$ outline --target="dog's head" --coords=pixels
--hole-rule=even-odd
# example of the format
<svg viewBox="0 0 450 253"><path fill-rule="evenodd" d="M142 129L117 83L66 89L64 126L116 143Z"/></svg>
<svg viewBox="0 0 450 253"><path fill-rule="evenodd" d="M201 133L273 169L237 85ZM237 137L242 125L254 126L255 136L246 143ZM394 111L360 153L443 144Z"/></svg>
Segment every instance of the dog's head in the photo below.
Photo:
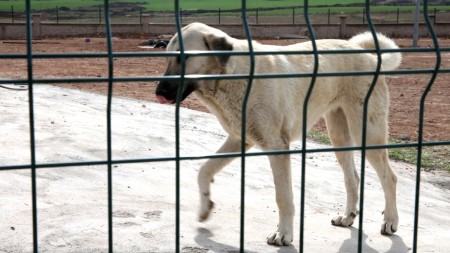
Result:
<svg viewBox="0 0 450 253"><path fill-rule="evenodd" d="M193 23L181 29L181 34L183 39L184 51L199 51L232 50L231 37L219 30L200 23ZM219 74L223 73L230 56L229 55L191 56L184 56L185 66L185 75ZM158 86L156 90L156 95L158 102L165 104L171 104L175 103L180 84L179 80L164 80L159 82ZM179 55L176 57L169 57L166 71L164 76L181 75L181 64L183 59ZM185 80L181 89L181 100L184 100L190 94L198 88L202 81ZM166 51L173 52L180 51L178 34L175 34L168 45Z"/></svg>

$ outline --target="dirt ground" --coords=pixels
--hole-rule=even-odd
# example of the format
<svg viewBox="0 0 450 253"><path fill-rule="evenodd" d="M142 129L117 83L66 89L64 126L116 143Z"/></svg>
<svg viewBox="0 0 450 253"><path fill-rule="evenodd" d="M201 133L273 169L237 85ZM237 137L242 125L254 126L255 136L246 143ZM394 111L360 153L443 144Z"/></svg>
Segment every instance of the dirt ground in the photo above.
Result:
<svg viewBox="0 0 450 253"><path fill-rule="evenodd" d="M431 74L390 75L387 79L391 94L390 131L392 137L407 141L413 141L417 139L419 107L420 99L426 86L430 80ZM450 74L442 73L437 77L431 90L426 99L425 105L424 138L428 141L450 141L450 85L448 80ZM33 64L33 73L35 78L77 78L108 77L107 59L95 58L77 58L75 59L34 59ZM102 38L90 38L89 42L84 38L37 39L32 46L34 53L66 53L89 52L107 52L106 40ZM164 73L166 59L158 57L123 57L114 59L114 77L133 77L158 76ZM116 82L114 86L114 95L152 101L156 101L154 93L156 82ZM0 78L27 79L27 64L25 59L0 59ZM403 53L403 62L400 69L434 69L436 58L433 53ZM138 47L146 42L148 38L113 38L113 47L115 52L135 52L160 51L161 49L146 49ZM8 53L21 54L26 53L26 46L24 41L0 41L0 54ZM61 83L60 86L86 90L98 93L105 93L108 87L103 83L81 83L73 84ZM194 96L190 96L182 105L192 109L205 111L206 109L198 102ZM283 45L295 43L297 40L261 40L262 43ZM450 53L446 52L442 54L441 68L450 68ZM410 39L395 39L400 47L410 47L412 43ZM432 41L428 39L420 39L420 47L432 47ZM450 47L450 39L443 39L439 41L441 47ZM321 130L326 129L322 120L315 128Z"/></svg>

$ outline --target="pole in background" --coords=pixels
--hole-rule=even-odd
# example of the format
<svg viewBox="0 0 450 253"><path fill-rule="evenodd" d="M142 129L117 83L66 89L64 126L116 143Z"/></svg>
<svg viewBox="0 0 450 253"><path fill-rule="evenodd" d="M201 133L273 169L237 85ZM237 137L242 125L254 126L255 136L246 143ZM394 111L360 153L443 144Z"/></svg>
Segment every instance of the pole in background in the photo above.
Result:
<svg viewBox="0 0 450 253"><path fill-rule="evenodd" d="M256 24L259 24L259 8L257 8L256 11Z"/></svg>
<svg viewBox="0 0 450 253"><path fill-rule="evenodd" d="M221 24L221 10L219 7L218 12L218 23Z"/></svg>
<svg viewBox="0 0 450 253"><path fill-rule="evenodd" d="M292 24L295 24L295 8L292 8Z"/></svg>
<svg viewBox="0 0 450 253"><path fill-rule="evenodd" d="M437 10L438 9L434 8L434 24L436 24L437 16L436 17L437 14Z"/></svg>
<svg viewBox="0 0 450 253"><path fill-rule="evenodd" d="M57 5L55 10L56 12L56 22L58 25L59 21L59 9Z"/></svg>
<svg viewBox="0 0 450 253"><path fill-rule="evenodd" d="M364 7L362 14L363 20L362 18L362 23L365 24L365 18L366 14L365 16L366 10Z"/></svg>
<svg viewBox="0 0 450 253"><path fill-rule="evenodd" d="M419 24L420 6L420 0L416 0L416 5L414 19L413 36L413 47L418 47L419 31Z"/></svg>
<svg viewBox="0 0 450 253"><path fill-rule="evenodd" d="M330 8L328 8L328 13L327 24L330 24L331 12Z"/></svg>
<svg viewBox="0 0 450 253"><path fill-rule="evenodd" d="M11 6L11 18L13 24L14 22L14 9L12 4Z"/></svg>
<svg viewBox="0 0 450 253"><path fill-rule="evenodd" d="M400 10L401 9L397 8L397 13L396 22L398 25L399 22L399 18Z"/></svg>
<svg viewBox="0 0 450 253"><path fill-rule="evenodd" d="M99 23L101 24L102 23L101 14L101 9L100 5L98 10L99 18Z"/></svg>

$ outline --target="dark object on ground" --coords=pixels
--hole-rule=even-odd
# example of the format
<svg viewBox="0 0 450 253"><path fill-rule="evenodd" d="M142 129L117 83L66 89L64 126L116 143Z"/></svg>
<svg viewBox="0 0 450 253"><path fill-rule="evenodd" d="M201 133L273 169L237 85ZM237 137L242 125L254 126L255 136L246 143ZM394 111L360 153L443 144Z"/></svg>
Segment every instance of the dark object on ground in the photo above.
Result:
<svg viewBox="0 0 450 253"><path fill-rule="evenodd" d="M148 46L155 48L163 48L167 47L167 46L169 42L169 40L160 40L150 39L148 42Z"/></svg>

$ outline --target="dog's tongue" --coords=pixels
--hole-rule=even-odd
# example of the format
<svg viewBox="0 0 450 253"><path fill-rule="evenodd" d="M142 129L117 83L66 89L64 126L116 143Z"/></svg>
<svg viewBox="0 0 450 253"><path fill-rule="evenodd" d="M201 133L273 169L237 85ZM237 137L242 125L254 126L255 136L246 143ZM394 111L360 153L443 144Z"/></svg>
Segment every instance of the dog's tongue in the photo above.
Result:
<svg viewBox="0 0 450 253"><path fill-rule="evenodd" d="M158 95L156 97L158 102L161 104L170 104L174 101L166 99L164 96Z"/></svg>

